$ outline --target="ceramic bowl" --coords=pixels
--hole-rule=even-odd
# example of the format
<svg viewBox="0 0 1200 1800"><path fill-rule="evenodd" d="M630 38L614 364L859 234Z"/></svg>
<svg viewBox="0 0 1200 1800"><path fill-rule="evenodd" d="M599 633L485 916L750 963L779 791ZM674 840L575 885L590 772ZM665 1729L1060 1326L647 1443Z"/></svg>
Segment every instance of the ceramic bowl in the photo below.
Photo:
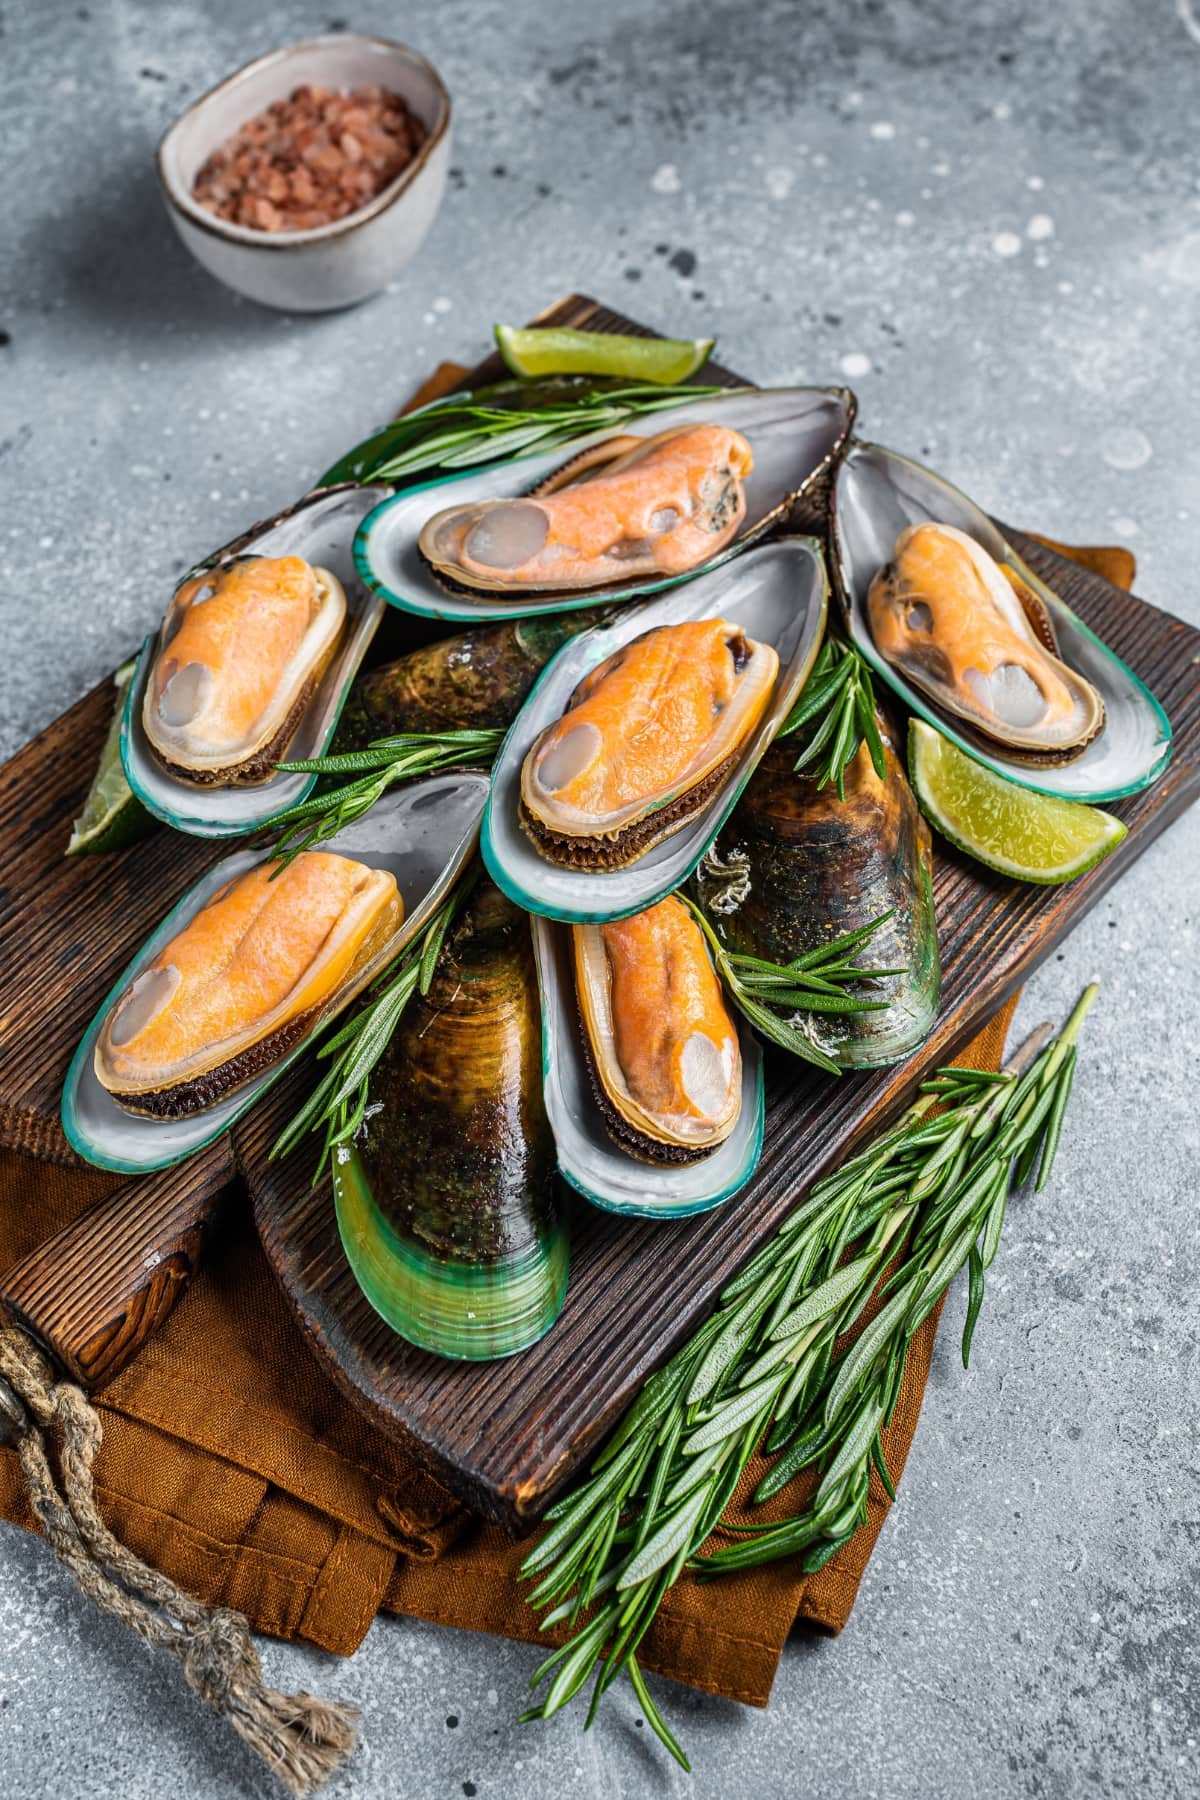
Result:
<svg viewBox="0 0 1200 1800"><path fill-rule="evenodd" d="M423 57L398 42L346 33L307 39L254 60L196 100L166 132L157 149L157 168L170 216L181 238L204 268L230 287L262 304L292 312L317 312L350 306L379 291L413 256L431 227L444 191L450 147L451 102L439 75ZM417 155L390 185L357 211L328 225L305 231L268 233L225 222L194 201L190 192L201 165L247 120L306 82L343 90L374 83L401 95L428 133Z"/></svg>

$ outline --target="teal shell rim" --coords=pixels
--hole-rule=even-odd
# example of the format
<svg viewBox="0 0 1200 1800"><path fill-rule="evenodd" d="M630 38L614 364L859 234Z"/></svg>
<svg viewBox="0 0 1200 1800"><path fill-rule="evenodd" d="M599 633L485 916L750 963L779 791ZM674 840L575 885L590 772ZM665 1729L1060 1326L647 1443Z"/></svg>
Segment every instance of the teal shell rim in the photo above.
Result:
<svg viewBox="0 0 1200 1800"><path fill-rule="evenodd" d="M357 1151L352 1147L344 1163L333 1171L333 1198L339 1241L354 1282L373 1311L390 1331L418 1349L448 1361L471 1363L499 1362L523 1353L541 1341L555 1326L565 1303L569 1286L571 1258L570 1219L560 1210L544 1244L545 1263L553 1278L546 1309L538 1314L538 1329L507 1348L472 1351L446 1348L449 1339L432 1331L423 1336L401 1328L377 1303L359 1271L360 1260L347 1244L347 1232L343 1219L343 1193L349 1169L375 1204L367 1175ZM407 1259L410 1270L416 1257L428 1265L445 1291L456 1289L466 1298L477 1285L481 1294L486 1291L485 1281L472 1282L471 1275L483 1276L483 1268L459 1267L449 1263L438 1264L436 1259L418 1251Z"/></svg>
<svg viewBox="0 0 1200 1800"><path fill-rule="evenodd" d="M172 811L153 800L138 778L133 767L131 748L135 696L141 691L144 676L153 657L158 633L152 631L145 639L129 683L122 710L119 743L122 768L129 787L142 806L159 822L188 835L211 839L233 839L269 829L281 815L310 797L318 779L316 774L309 775L292 799L265 818L242 824L214 824L211 820ZM355 679L384 617L381 613L364 637L353 667L347 672L322 746L314 754L325 755L334 740Z"/></svg>
<svg viewBox="0 0 1200 1800"><path fill-rule="evenodd" d="M710 1198L686 1203L665 1203L659 1206L617 1202L605 1197L588 1187L582 1177L578 1177L559 1161L559 1171L565 1181L590 1204L606 1212L620 1216L665 1221L690 1217L714 1210L735 1196L750 1182L758 1168L765 1138L765 1078L763 1053L757 1039L748 1027L750 1042L757 1066L754 1072L755 1106L755 1130L739 1177ZM742 1036L742 1054L746 1055L747 1037Z"/></svg>
<svg viewBox="0 0 1200 1800"><path fill-rule="evenodd" d="M506 873L492 842L492 816L496 789L490 789L481 824L480 852L489 876L507 897L524 910L566 924L606 923L630 917L664 898L688 881L723 827L777 732L769 739L751 766L721 789L713 803L712 828L695 857L684 872L650 896L639 899L630 906L603 912L547 911ZM820 540L810 534L794 534L768 543L788 543L806 546L820 574L819 624L797 694L808 680L827 633L831 590L828 566ZM604 622L564 644L542 671L497 752L493 768L502 760L524 712L548 680L559 658L577 650L583 639L609 628Z"/></svg>
<svg viewBox="0 0 1200 1800"><path fill-rule="evenodd" d="M868 632L852 631L852 640L876 673L910 709L972 759L1014 785L1045 796L1084 805L1102 805L1133 797L1155 784L1165 772L1173 755L1173 727L1160 701L1135 672L1084 620L1054 593L1053 599L1069 614L1074 625L1112 664L1119 668L1146 701L1158 723L1162 750L1146 774L1132 783L1082 796L1039 783L1015 771L1017 766L991 757L977 743L968 740L881 657ZM884 451L890 457L945 487L969 507L994 523L964 492L932 469L887 447L861 440L847 448L847 459L855 448ZM845 596L841 575L841 546L835 495L832 514L835 578L841 594L843 611L850 619L854 616ZM1022 559L998 526L994 527L1007 547L1014 568L1032 583L1036 591L1053 591Z"/></svg>

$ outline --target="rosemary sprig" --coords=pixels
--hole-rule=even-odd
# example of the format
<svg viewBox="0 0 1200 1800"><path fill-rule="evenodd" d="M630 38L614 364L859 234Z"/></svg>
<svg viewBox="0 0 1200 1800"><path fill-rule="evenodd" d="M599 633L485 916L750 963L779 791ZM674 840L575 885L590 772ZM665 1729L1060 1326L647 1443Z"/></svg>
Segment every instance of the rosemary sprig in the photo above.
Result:
<svg viewBox="0 0 1200 1800"><path fill-rule="evenodd" d="M881 1441L900 1394L908 1345L964 1264L970 1268L969 1306L962 1348L966 1363L989 1264L997 1254L1010 1186L1036 1169L1039 1191L1050 1175L1074 1069L1076 1038L1097 990L1092 985L1055 1041L1032 1043L1000 1075L951 1067L939 1070L898 1124L811 1189L769 1242L725 1288L715 1313L648 1383L581 1483L548 1514L549 1527L521 1566L544 1629L567 1622L571 1635L534 1673L533 1687L552 1676L547 1694L525 1718L553 1716L595 1675L588 1726L607 1687L628 1671L651 1726L685 1769L688 1763L646 1691L635 1654L667 1591L687 1566L712 1576L799 1554L807 1571L821 1567L865 1521L871 1471L894 1493ZM815 1471L815 1487L794 1517L763 1525L724 1524L724 1515L744 1470L760 1446L770 1463L753 1497L764 1501L806 1470ZM718 1526L741 1539L707 1554L701 1548ZM881 1304L857 1336L847 1339L873 1298Z"/></svg>
<svg viewBox="0 0 1200 1800"><path fill-rule="evenodd" d="M865 739L875 771L882 781L886 775L886 760L876 718L874 690L870 668L855 645L831 635L826 638L805 687L777 735L781 738L807 727L804 746L794 766L797 772L805 772L821 787L834 782L840 798L845 799L845 771Z"/></svg>
<svg viewBox="0 0 1200 1800"><path fill-rule="evenodd" d="M447 768L492 762L503 738L503 730L462 729L433 733L402 733L374 740L363 750L277 764L283 771L311 773L326 777L345 775L356 777L339 786L327 787L280 814L275 823L282 828L274 853L281 869L302 852L327 839L366 813L388 789L400 782Z"/></svg>
<svg viewBox="0 0 1200 1800"><path fill-rule="evenodd" d="M331 1064L307 1100L274 1142L269 1155L272 1161L291 1153L309 1133L323 1132L322 1146L312 1181L315 1187L328 1161L351 1142L366 1114L370 1075L388 1045L414 993L428 994L437 960L448 932L469 898L479 874L474 866L430 917L402 954L375 983L365 1002L337 1032L320 1045L316 1057Z"/></svg>
<svg viewBox="0 0 1200 1800"><path fill-rule="evenodd" d="M840 1074L839 1065L807 1036L797 1018L802 1013L852 1014L884 1009L888 1003L848 994L847 984L901 974L903 970L857 966L854 957L892 914L888 913L784 964L726 950L702 909L682 891L676 896L688 906L708 941L718 975L733 1002L756 1029L775 1044L828 1073Z"/></svg>
<svg viewBox="0 0 1200 1800"><path fill-rule="evenodd" d="M340 458L320 479L319 487L344 482L399 482L433 469L460 469L505 458L546 452L578 436L619 427L634 417L649 415L723 391L712 386L601 382L588 378L555 378L542 382L506 381L470 394L452 395L399 418Z"/></svg>

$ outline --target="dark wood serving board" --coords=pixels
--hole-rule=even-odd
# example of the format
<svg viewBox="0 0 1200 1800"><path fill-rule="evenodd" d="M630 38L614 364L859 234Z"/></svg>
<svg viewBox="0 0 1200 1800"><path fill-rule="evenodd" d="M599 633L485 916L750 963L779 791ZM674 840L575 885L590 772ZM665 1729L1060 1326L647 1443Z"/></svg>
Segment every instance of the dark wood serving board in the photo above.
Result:
<svg viewBox="0 0 1200 1800"><path fill-rule="evenodd" d="M929 1043L900 1068L830 1080L808 1074L784 1057L769 1063L766 1145L760 1169L747 1189L718 1212L676 1224L625 1221L577 1203L573 1214L571 1283L564 1312L546 1340L521 1356L493 1365L454 1365L412 1349L382 1324L358 1291L340 1248L327 1181L312 1191L305 1155L272 1166L266 1151L313 1078L305 1061L233 1133L234 1160L249 1189L265 1251L317 1353L351 1400L416 1450L475 1508L505 1523L527 1526L603 1437L637 1386L707 1312L719 1288L772 1230L804 1187L900 1108L930 1066L948 1059L1200 791L1200 634L1015 531L1008 534L1022 554L1153 689L1171 716L1175 758L1158 786L1115 808L1130 829L1122 845L1090 874L1060 889L1002 881L937 845L935 886L944 977L941 1015ZM106 730L113 695L105 683L59 719L0 771L0 921L0 1143L52 1160L74 1161L58 1125L58 1096L70 1056L91 1014L128 959L180 892L229 847L163 832L116 856L64 861L61 855ZM168 1183L227 1182L229 1145L203 1152L184 1174L149 1177L129 1187L154 1199ZM573 296L540 321L628 331L640 328L589 300ZM439 632L392 612L375 650L381 660ZM487 380L500 371L491 358L470 379Z"/></svg>

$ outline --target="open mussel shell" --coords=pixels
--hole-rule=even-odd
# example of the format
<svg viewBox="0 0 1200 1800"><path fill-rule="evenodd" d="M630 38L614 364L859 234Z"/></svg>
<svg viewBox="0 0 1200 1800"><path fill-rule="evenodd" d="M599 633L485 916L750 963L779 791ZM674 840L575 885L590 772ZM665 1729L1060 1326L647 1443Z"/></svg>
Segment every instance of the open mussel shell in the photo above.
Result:
<svg viewBox="0 0 1200 1800"><path fill-rule="evenodd" d="M378 505L363 522L356 539L355 556L361 579L391 605L431 618L479 622L627 600L691 579L744 550L785 517L828 474L848 437L855 411L854 397L845 389L797 388L769 390L737 389L631 422L616 435L651 437L668 428L705 423L723 424L741 433L750 443L755 465L745 481L746 514L735 538L715 557L684 574L641 578L567 592L453 593L441 585L419 551L418 539L429 518L449 506L525 495L590 448L614 436L612 430L591 434L542 454L407 489Z"/></svg>
<svg viewBox="0 0 1200 1800"><path fill-rule="evenodd" d="M748 551L736 561L642 605L621 610L611 620L565 645L543 674L511 728L496 760L481 841L485 862L494 880L516 903L537 914L570 922L598 922L627 916L649 907L681 884L703 856L802 687L818 651L826 620L827 588L822 554L814 539L785 538ZM718 617L741 629L748 638L774 647L779 659L779 674L765 712L732 757L727 774L701 809L678 830L625 867L610 870L559 866L540 855L519 821L521 774L526 757L542 731L562 716L582 677L634 639L655 627Z"/></svg>
<svg viewBox="0 0 1200 1800"><path fill-rule="evenodd" d="M323 755L330 746L352 683L384 613L383 603L358 581L352 553L354 533L363 517L390 488L378 485L362 488L350 486L310 493L281 516L254 527L188 574L189 581L206 569L246 556L299 556L334 575L346 593L346 623L281 760L304 760ZM309 794L317 778L303 773L278 773L256 786L201 786L171 773L152 752L143 727L143 704L160 639L157 630L144 643L127 697L121 732L121 758L131 788L154 818L192 835L215 837L239 835L263 827Z"/></svg>
<svg viewBox="0 0 1200 1800"><path fill-rule="evenodd" d="M860 965L902 971L861 985L861 998L887 1002L883 1010L844 1014L816 1012L799 1016L810 1039L842 1067L878 1067L901 1061L926 1039L937 1016L940 991L940 963L932 881L932 851L929 827L918 809L887 721L876 716L885 750L886 776L880 781L864 743L846 770L844 801L832 783L823 787L794 770L796 741L779 741L768 751L696 881L709 919L731 951L782 964L891 913L857 954Z"/></svg>
<svg viewBox="0 0 1200 1800"><path fill-rule="evenodd" d="M351 1152L334 1168L337 1219L348 1262L366 1297L388 1325L409 1341L445 1357L485 1361L524 1350L547 1332L561 1310L568 1279L569 1238L557 1188L554 1147L542 1095L542 1037L529 920L488 883L475 890L441 957L428 994L415 1000L371 1077L368 1113Z"/></svg>
<svg viewBox="0 0 1200 1800"><path fill-rule="evenodd" d="M114 1005L163 948L229 882L265 860L262 851L242 850L220 861L187 892L122 973L87 1028L68 1070L60 1109L64 1131L74 1151L93 1165L132 1174L170 1166L221 1136L277 1081L285 1069L307 1048L316 1025L270 1067L205 1110L180 1119L131 1116L98 1081L93 1064L95 1045ZM394 874L405 911L400 927L322 1013L322 1026L367 987L419 931L455 883L475 848L488 780L479 770L436 775L391 791L367 814L320 846Z"/></svg>
<svg viewBox="0 0 1200 1800"><path fill-rule="evenodd" d="M557 1147L559 1170L572 1187L599 1208L632 1216L660 1219L684 1217L714 1208L737 1193L753 1175L763 1150L764 1098L762 1055L756 1037L741 1016L735 1014L741 1051L742 1085L741 1105L733 1132L708 1155L694 1161L667 1165L646 1163L623 1149L611 1136L598 1102L582 1034L569 930L564 926L535 916L533 930L541 995L545 1105Z"/></svg>
<svg viewBox="0 0 1200 1800"><path fill-rule="evenodd" d="M916 712L972 756L1005 778L1039 792L1088 803L1110 802L1140 791L1160 776L1170 756L1171 728L1162 707L1137 677L1019 557L987 515L951 484L914 461L879 446L855 442L835 473L831 511L834 576L850 636L880 677ZM1004 753L1003 748L933 702L878 652L868 623L867 598L873 578L891 560L897 537L907 527L926 520L955 527L977 541L997 563L1010 567L1047 609L1062 661L1091 685L1104 705L1104 727L1075 758L1059 764L1037 765Z"/></svg>

